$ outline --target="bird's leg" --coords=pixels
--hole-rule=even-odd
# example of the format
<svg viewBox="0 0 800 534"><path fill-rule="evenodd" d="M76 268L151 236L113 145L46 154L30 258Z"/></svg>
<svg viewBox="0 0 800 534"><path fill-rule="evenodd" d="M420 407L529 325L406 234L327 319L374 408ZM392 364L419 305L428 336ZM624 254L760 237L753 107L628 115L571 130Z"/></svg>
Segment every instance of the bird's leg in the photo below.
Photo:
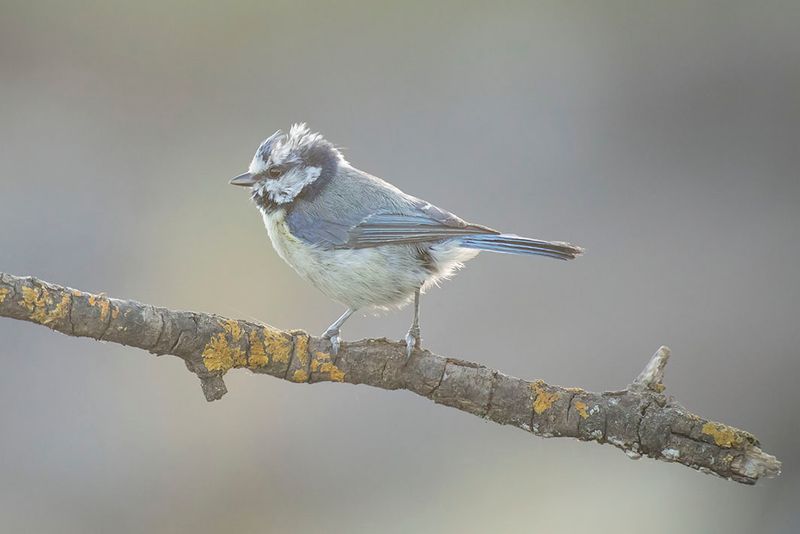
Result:
<svg viewBox="0 0 800 534"><path fill-rule="evenodd" d="M406 351L408 360L411 356L412 352L414 348L420 348L421 342L419 321L420 303L420 289L418 288L415 293L414 300L414 315L412 324L405 338L407 347Z"/></svg>
<svg viewBox="0 0 800 534"><path fill-rule="evenodd" d="M338 353L340 342L339 334L341 325L357 310L353 308L349 308L332 324L331 324L321 336L324 339L330 340L332 347L332 354L336 355Z"/></svg>

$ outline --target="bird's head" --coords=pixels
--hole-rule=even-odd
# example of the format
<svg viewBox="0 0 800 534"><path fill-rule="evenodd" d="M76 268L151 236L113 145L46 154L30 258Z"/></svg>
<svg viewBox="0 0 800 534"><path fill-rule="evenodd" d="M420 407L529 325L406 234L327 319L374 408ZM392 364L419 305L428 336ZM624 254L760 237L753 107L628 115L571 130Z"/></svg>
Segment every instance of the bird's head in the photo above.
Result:
<svg viewBox="0 0 800 534"><path fill-rule="evenodd" d="M252 198L260 207L271 210L290 204L306 192L330 179L336 172L339 164L344 161L340 152L318 133L312 133L305 124L294 124L287 134L279 130L262 142L251 162L247 172L232 179L230 183L238 186L251 187Z"/></svg>

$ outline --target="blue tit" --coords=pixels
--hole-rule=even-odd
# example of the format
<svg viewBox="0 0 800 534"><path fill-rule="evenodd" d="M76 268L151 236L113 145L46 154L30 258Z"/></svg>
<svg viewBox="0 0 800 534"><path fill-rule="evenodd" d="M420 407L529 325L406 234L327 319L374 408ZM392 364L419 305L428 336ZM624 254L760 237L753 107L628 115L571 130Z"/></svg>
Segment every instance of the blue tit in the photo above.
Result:
<svg viewBox="0 0 800 534"><path fill-rule="evenodd" d="M333 354L339 351L341 326L358 309L390 309L414 302L414 319L405 339L408 357L421 342L419 322L420 296L426 289L451 276L481 251L540 256L564 260L573 259L583 252L583 248L564 242L546 241L502 233L485 226L470 223L451 213L405 193L391 184L352 166L334 145L302 124L294 124L287 134L279 130L260 144L247 172L232 179L231 184L250 188L252 199L260 211L274 249L286 263L330 298L348 308L321 336L330 341Z"/></svg>

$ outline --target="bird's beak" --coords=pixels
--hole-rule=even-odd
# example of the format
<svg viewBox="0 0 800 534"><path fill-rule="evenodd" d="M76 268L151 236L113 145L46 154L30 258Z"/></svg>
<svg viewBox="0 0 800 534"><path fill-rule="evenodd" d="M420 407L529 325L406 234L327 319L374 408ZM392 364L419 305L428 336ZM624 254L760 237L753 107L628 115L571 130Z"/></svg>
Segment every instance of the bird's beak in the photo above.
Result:
<svg viewBox="0 0 800 534"><path fill-rule="evenodd" d="M251 186L255 184L258 180L255 176L248 172L235 177L228 182L232 185L241 186Z"/></svg>

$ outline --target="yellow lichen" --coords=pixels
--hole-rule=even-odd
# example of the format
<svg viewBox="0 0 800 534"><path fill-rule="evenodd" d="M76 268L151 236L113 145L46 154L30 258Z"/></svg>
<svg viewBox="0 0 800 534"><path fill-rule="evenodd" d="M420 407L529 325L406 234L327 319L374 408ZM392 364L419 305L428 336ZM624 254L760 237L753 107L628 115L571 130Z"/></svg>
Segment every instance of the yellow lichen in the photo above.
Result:
<svg viewBox="0 0 800 534"><path fill-rule="evenodd" d="M300 383L305 382L308 380L308 373L303 369L299 369L294 372L293 377L293 381L296 382Z"/></svg>
<svg viewBox="0 0 800 534"><path fill-rule="evenodd" d="M314 358L311 362L311 368L312 372L316 372L327 373L329 377L332 381L342 382L346 374L331 361L331 355L323 352L316 352Z"/></svg>
<svg viewBox="0 0 800 534"><path fill-rule="evenodd" d="M744 439L743 433L739 430L721 423L707 422L702 426L702 433L711 436L716 444L721 447L726 448L738 447L743 443Z"/></svg>
<svg viewBox="0 0 800 534"><path fill-rule="evenodd" d="M111 310L112 319L116 319L119 317L120 311L120 310L116 305L112 305L112 312Z"/></svg>
<svg viewBox="0 0 800 534"><path fill-rule="evenodd" d="M110 308L110 302L108 298L107 299L103 293L99 295L90 295L88 301L89 305L93 307L98 307L100 311L100 320L104 322L108 319Z"/></svg>
<svg viewBox="0 0 800 534"><path fill-rule="evenodd" d="M233 367L242 367L247 366L247 358L245 352L238 346L234 345L240 341L241 337L241 329L236 321L227 320L219 322L224 331L214 334L204 348L202 355L206 369L210 371L221 371L223 374Z"/></svg>
<svg viewBox="0 0 800 534"><path fill-rule="evenodd" d="M38 308L43 308L46 304L44 297L40 296L38 292L34 288L26 286L22 288L22 300L18 303L25 307L30 313L30 318L36 320L37 315L36 314Z"/></svg>
<svg viewBox="0 0 800 534"><path fill-rule="evenodd" d="M47 324L50 322L62 319L66 317L69 312L69 307L71 298L69 294L64 294L59 302L52 311L45 324Z"/></svg>
<svg viewBox="0 0 800 534"><path fill-rule="evenodd" d="M248 363L248 367L252 369L260 368L266 366L269 362L269 357L265 349L265 344L258 335L256 331L251 331L249 335L250 349L250 355Z"/></svg>
<svg viewBox="0 0 800 534"><path fill-rule="evenodd" d="M298 382L306 382L309 377L308 373L305 369L308 362L309 356L308 352L309 338L307 335L303 334L296 335L295 348L295 354L298 361L302 367L294 371L293 376L293 381Z"/></svg>
<svg viewBox="0 0 800 534"><path fill-rule="evenodd" d="M234 355L233 367L238 368L243 368L248 366L247 354L244 351L237 349L238 352Z"/></svg>
<svg viewBox="0 0 800 534"><path fill-rule="evenodd" d="M248 367L253 370L267 366L272 361L288 363L290 358L292 347L291 340L274 328L265 326L259 330L252 330L246 335L250 346L249 355L240 347L244 332L238 321L226 319L218 321L223 331L216 334L210 339L203 352L204 363L209 371L220 371L225 372L232 368ZM308 339L306 335L304 355L299 356L302 362L307 362L307 347Z"/></svg>
<svg viewBox="0 0 800 534"><path fill-rule="evenodd" d="M250 354L249 367L252 369L263 367L269 364L271 358L273 362L288 363L291 357L292 345L291 339L280 331L268 326L264 326L259 330L264 337L258 336L258 331L253 331L249 334L250 348Z"/></svg>
<svg viewBox="0 0 800 534"><path fill-rule="evenodd" d="M326 362L321 364L319 368L320 372L327 373L332 381L341 382L345 379L345 373L334 364L331 362Z"/></svg>
<svg viewBox="0 0 800 534"><path fill-rule="evenodd" d="M587 411L587 407L586 403L583 402L579 400L575 402L575 408L578 413L579 413L580 417L584 419L588 418L589 415Z"/></svg>
<svg viewBox="0 0 800 534"><path fill-rule="evenodd" d="M550 392L546 390L544 382L540 381L536 381L530 385L535 395L533 406L534 412L539 415L551 407L553 403L557 400L559 396L557 392Z"/></svg>
<svg viewBox="0 0 800 534"><path fill-rule="evenodd" d="M0 304L4 302L5 298L7 297L10 292L10 290L6 288L0 288Z"/></svg>
<svg viewBox="0 0 800 534"><path fill-rule="evenodd" d="M219 322L224 329L224 331L230 335L234 342L239 342L241 338L241 328L238 322L234 320L227 320Z"/></svg>
<svg viewBox="0 0 800 534"><path fill-rule="evenodd" d="M224 373L232 367L234 358L233 351L228 342L224 333L219 333L211 337L209 342L204 348L202 353L205 367L210 371L221 371Z"/></svg>
<svg viewBox="0 0 800 534"><path fill-rule="evenodd" d="M64 294L59 302L55 304L53 298L50 293L46 288L41 288L41 292L37 292L33 287L22 287L22 299L19 303L29 311L29 318L34 321L44 325L48 325L54 322L65 318L69 311L70 298L70 294Z"/></svg>
<svg viewBox="0 0 800 534"><path fill-rule="evenodd" d="M300 364L304 367L308 362L308 347L309 339L307 335L298 335L296 338L296 342L295 353Z"/></svg>
<svg viewBox="0 0 800 534"><path fill-rule="evenodd" d="M319 367L323 361L330 361L330 355L326 353L317 351L314 357L311 362L310 367L312 372L317 372L319 369Z"/></svg>
<svg viewBox="0 0 800 534"><path fill-rule="evenodd" d="M277 330L271 327L264 327L262 331L264 338L264 344L265 348L272 358L273 362L288 363L291 357L292 345L291 339Z"/></svg>

